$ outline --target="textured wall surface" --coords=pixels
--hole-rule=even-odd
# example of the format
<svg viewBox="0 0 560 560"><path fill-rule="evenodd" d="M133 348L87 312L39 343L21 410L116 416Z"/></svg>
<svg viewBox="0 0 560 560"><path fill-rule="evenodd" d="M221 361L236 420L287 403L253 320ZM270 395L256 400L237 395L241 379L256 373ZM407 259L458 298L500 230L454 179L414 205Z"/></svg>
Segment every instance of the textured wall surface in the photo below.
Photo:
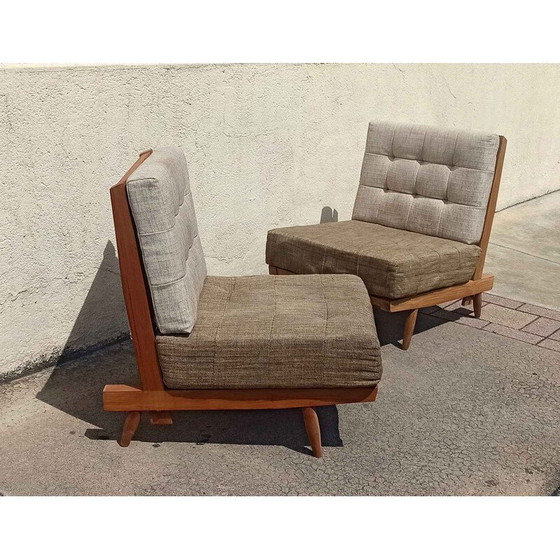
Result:
<svg viewBox="0 0 560 560"><path fill-rule="evenodd" d="M226 65L131 67L0 67L0 178L2 197L0 216L0 376L67 353L111 340L127 331L115 251L108 188L117 181L142 149L176 143L186 152L202 238L210 275L265 273L264 254L266 231L274 227L318 222L335 209L340 219L349 219L358 180L368 121L379 118L476 129L504 134L509 141L499 204L501 208L560 188L560 65L374 65Z"/></svg>

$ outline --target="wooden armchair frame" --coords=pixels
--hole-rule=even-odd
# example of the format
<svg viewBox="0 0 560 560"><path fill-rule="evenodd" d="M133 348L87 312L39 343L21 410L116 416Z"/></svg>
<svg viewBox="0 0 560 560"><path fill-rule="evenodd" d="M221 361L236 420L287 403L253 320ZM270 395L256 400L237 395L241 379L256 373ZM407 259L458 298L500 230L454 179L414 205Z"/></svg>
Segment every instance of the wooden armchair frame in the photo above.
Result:
<svg viewBox="0 0 560 560"><path fill-rule="evenodd" d="M492 289L494 281L494 276L490 274L484 274L483 270L498 196L507 141L505 137L500 136L493 179L479 246L481 251L473 276L468 282L419 294L398 299L391 299L370 295L372 305L389 312L409 311L404 328L402 347L405 351L409 348L413 334L419 309L436 305L461 298L463 299L463 305L473 303L475 317L480 317L482 304L482 293ZM269 274L294 274L293 272L269 265Z"/></svg>
<svg viewBox="0 0 560 560"><path fill-rule="evenodd" d="M314 407L357 402L370 402L376 399L377 387L302 389L186 390L168 390L164 385L156 348L154 318L151 297L145 274L134 223L126 191L126 183L129 177L151 154L151 149L140 154L139 158L119 182L110 191L120 270L125 303L141 383L139 387L123 385L106 385L103 392L104 410L127 412L119 445L128 446L138 427L142 412L149 412L152 424L165 425L172 424L171 411L201 410L230 410L302 408L305 425L314 457L322 457L320 426Z"/></svg>

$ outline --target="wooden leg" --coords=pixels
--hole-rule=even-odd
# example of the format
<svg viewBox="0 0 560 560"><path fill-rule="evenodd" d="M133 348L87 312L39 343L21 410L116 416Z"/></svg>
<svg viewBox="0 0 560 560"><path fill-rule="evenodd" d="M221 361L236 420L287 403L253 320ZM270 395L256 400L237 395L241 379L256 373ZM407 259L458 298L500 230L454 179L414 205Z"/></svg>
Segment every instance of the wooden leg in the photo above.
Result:
<svg viewBox="0 0 560 560"><path fill-rule="evenodd" d="M314 457L321 458L323 454L322 451L320 427L318 417L315 410L310 407L302 408L303 412L304 420L307 433L311 446Z"/></svg>
<svg viewBox="0 0 560 560"><path fill-rule="evenodd" d="M473 295L473 299L474 315L478 319L481 315L482 301L482 293L481 293Z"/></svg>
<svg viewBox="0 0 560 560"><path fill-rule="evenodd" d="M473 301L473 297L471 296L467 296L462 299L462 306L465 306L470 305Z"/></svg>
<svg viewBox="0 0 560 560"><path fill-rule="evenodd" d="M269 274L272 275L276 275L277 273L277 267L270 265L269 266Z"/></svg>
<svg viewBox="0 0 560 560"><path fill-rule="evenodd" d="M151 424L158 425L172 425L173 423L172 417L170 412L166 411L151 411L150 416Z"/></svg>
<svg viewBox="0 0 560 560"><path fill-rule="evenodd" d="M119 445L123 447L127 447L130 443L138 427L140 421L141 413L136 411L132 412L128 412L124 422L123 431L121 437L119 441Z"/></svg>
<svg viewBox="0 0 560 560"><path fill-rule="evenodd" d="M403 341L402 346L403 350L407 350L409 348L411 340L413 335L417 317L418 313L418 309L413 309L409 314L406 319L404 329Z"/></svg>

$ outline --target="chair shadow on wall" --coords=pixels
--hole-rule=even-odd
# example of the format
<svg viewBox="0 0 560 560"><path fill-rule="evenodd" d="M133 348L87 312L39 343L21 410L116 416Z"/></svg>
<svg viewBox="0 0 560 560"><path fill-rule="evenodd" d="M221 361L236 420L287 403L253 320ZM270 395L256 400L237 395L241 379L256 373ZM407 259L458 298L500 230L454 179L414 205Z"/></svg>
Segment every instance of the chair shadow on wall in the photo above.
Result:
<svg viewBox="0 0 560 560"><path fill-rule="evenodd" d="M81 434L78 427L76 435L94 440L116 440L120 437L124 414L103 411L102 394L103 388L108 383L120 383L138 386L139 382L134 353L128 330L117 259L113 243L107 242L100 266L59 359L49 379L36 397L42 401L93 426ZM155 446L167 441L201 444L212 443L255 445L280 445L311 456L301 411L297 409L281 410L239 411L182 411L173 413L174 424L170 426L154 426L149 423L148 415L144 414L134 441L150 442ZM323 446L341 447L338 413L336 406L318 407ZM83 342L93 330L98 334L119 332L116 345L105 340L96 346L104 351L83 350Z"/></svg>
<svg viewBox="0 0 560 560"><path fill-rule="evenodd" d="M320 223L338 222L338 211L335 209L328 206L323 207L321 212Z"/></svg>
<svg viewBox="0 0 560 560"><path fill-rule="evenodd" d="M400 341L404 328L404 323L408 314L407 312L397 313L390 313L374 307L374 317L381 346L390 344L402 349L402 344ZM417 334L453 320L457 320L460 316L450 314L447 318L435 317L420 313L418 317L415 329L415 333ZM321 212L320 223L338 222L338 210L329 206L324 206Z"/></svg>

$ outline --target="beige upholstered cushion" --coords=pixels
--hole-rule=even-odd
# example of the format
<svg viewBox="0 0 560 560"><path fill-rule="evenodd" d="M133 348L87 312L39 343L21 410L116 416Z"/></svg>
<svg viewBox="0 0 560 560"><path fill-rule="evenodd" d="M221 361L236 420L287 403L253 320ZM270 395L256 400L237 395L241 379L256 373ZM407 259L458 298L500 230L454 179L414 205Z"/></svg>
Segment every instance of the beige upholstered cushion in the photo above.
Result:
<svg viewBox="0 0 560 560"><path fill-rule="evenodd" d="M200 297L197 322L189 336L159 335L156 342L165 385L173 389L238 388L305 388L328 387L368 387L376 385L381 376L381 357L370 302L364 285L357 276L339 275L296 276L207 277Z"/></svg>
<svg viewBox="0 0 560 560"><path fill-rule="evenodd" d="M176 148L158 148L132 173L127 182L127 193L136 228L147 278L150 287L157 326L161 333L190 333L196 320L198 299L207 272L203 251L198 234L196 217L190 187L186 161L183 152Z"/></svg>
<svg viewBox="0 0 560 560"><path fill-rule="evenodd" d="M356 274L363 280L370 294L395 299L465 282L471 279L480 251L478 246L355 220L275 229L268 232L266 251L266 263L299 274L337 273Z"/></svg>
<svg viewBox="0 0 560 560"><path fill-rule="evenodd" d="M370 122L359 186L352 217L355 219L472 244L480 241L488 201L495 168L499 139L499 135L461 131L435 127L378 122Z"/></svg>

